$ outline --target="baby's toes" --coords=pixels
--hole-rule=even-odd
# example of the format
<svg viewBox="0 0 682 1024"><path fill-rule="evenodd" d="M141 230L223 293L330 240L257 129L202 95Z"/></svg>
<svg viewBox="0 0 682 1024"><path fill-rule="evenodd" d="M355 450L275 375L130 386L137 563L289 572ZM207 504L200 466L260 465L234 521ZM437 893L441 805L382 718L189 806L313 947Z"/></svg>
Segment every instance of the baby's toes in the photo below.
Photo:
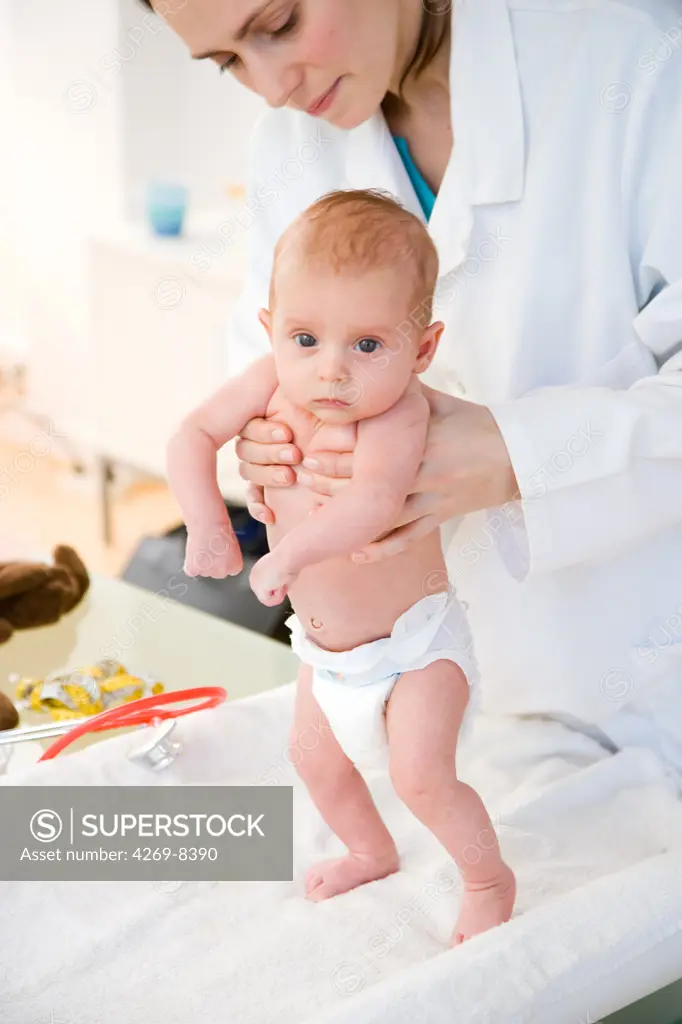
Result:
<svg viewBox="0 0 682 1024"><path fill-rule="evenodd" d="M312 868L307 871L304 884L306 896L309 896L315 892L323 883L323 877L316 868Z"/></svg>

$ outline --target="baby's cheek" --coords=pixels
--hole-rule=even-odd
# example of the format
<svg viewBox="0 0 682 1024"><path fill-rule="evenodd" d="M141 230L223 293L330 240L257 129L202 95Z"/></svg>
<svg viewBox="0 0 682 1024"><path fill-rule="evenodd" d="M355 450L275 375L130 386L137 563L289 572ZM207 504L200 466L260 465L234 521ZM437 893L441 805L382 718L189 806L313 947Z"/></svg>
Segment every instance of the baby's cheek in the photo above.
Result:
<svg viewBox="0 0 682 1024"><path fill-rule="evenodd" d="M278 378L280 387L287 398L296 405L303 405L310 399L310 386L306 374L299 369L294 363L285 363L278 368Z"/></svg>
<svg viewBox="0 0 682 1024"><path fill-rule="evenodd" d="M374 381L369 381L365 388L365 392L363 404L366 417L381 414L395 405L404 394L411 380L411 373L403 370L396 371L397 367L388 367L383 371L373 372Z"/></svg>

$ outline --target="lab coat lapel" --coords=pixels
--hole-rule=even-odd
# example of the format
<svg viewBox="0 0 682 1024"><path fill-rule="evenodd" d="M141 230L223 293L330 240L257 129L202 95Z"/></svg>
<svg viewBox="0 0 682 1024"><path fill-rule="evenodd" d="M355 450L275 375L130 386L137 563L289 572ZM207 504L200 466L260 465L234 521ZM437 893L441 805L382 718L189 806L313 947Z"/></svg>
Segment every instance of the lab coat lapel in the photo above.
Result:
<svg viewBox="0 0 682 1024"><path fill-rule="evenodd" d="M466 257L473 225L473 206L481 204L503 203L520 199L523 193L525 156L523 115L519 79L507 0L456 0L453 9L453 33L450 68L452 122L455 140L453 150L428 226L438 252L441 277L461 264ZM424 221L424 214L391 135L382 112L378 111L373 117L349 133L346 160L347 187L362 189L383 189L398 197L408 210Z"/></svg>
<svg viewBox="0 0 682 1024"><path fill-rule="evenodd" d="M401 201L406 208L424 222L425 218L420 204L382 112L378 111L375 115L349 133L346 161L346 176L348 187L354 189L377 189L389 192Z"/></svg>
<svg viewBox="0 0 682 1024"><path fill-rule="evenodd" d="M523 196L525 155L523 114L519 78L507 0L457 0L453 9L452 41L450 71L451 103L454 146L429 223L429 229L439 255L441 277L459 266L467 255L474 219L473 206L516 201Z"/></svg>

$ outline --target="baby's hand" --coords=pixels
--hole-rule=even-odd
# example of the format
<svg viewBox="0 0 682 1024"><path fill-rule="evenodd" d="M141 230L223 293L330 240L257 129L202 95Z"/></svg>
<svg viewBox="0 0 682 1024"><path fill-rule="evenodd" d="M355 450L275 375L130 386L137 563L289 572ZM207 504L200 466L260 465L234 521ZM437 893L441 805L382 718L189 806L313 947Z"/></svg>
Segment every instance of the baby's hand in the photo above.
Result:
<svg viewBox="0 0 682 1024"><path fill-rule="evenodd" d="M188 577L201 576L219 579L238 574L243 568L243 559L240 546L229 521L225 523L209 524L188 528L184 572Z"/></svg>
<svg viewBox="0 0 682 1024"><path fill-rule="evenodd" d="M259 560L253 568L250 575L250 585L260 602L267 606L274 606L281 603L287 594L289 585L297 578L293 572L283 570L279 563L275 554L271 552Z"/></svg>

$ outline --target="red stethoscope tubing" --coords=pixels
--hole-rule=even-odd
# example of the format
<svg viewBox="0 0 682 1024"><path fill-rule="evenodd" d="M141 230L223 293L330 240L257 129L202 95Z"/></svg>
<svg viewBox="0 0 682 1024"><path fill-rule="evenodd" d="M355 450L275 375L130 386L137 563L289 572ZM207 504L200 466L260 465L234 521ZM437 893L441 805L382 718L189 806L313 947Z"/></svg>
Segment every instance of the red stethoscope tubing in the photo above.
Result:
<svg viewBox="0 0 682 1024"><path fill-rule="evenodd" d="M70 730L54 742L41 757L40 761L52 759L70 744L86 733L153 723L170 718L174 718L215 707L225 701L228 693L221 687L197 687L143 698L114 707L84 721ZM203 698L202 704L186 708L171 710L161 710L161 706Z"/></svg>

